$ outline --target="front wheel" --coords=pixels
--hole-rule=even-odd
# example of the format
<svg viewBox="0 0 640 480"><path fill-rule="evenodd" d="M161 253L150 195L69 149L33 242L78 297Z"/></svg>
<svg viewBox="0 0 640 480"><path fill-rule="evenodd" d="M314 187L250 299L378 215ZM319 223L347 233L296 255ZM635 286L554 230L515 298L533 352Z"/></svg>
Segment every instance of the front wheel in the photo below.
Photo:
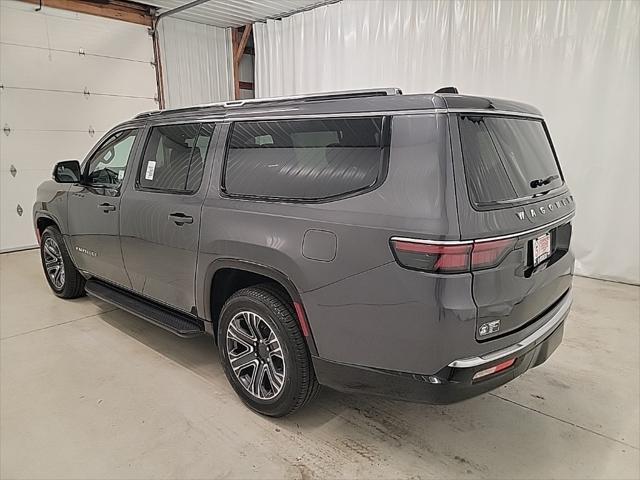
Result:
<svg viewBox="0 0 640 480"><path fill-rule="evenodd" d="M42 264L47 281L54 294L60 297L70 299L79 297L84 295L84 289L85 279L76 268L66 248L61 234L57 228L50 226L45 229L41 237L40 251Z"/></svg>
<svg viewBox="0 0 640 480"><path fill-rule="evenodd" d="M219 353L226 376L237 394L253 410L268 416L279 417L292 413L312 399L319 389L304 338L300 331L292 305L279 289L269 284L241 289L229 298L222 309L218 330Z"/></svg>

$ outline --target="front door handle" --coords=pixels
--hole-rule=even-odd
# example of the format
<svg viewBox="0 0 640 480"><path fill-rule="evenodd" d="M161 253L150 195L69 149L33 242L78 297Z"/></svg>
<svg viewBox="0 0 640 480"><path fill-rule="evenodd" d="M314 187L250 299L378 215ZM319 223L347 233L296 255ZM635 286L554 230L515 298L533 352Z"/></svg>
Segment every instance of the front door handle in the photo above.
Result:
<svg viewBox="0 0 640 480"><path fill-rule="evenodd" d="M192 224L193 222L193 218L192 216L188 216L183 213L173 213L168 216L170 220L174 221L177 225L181 226L186 223L187 224Z"/></svg>
<svg viewBox="0 0 640 480"><path fill-rule="evenodd" d="M103 203L98 205L98 209L100 209L107 213L111 211L115 211L116 210L116 206L108 203Z"/></svg>

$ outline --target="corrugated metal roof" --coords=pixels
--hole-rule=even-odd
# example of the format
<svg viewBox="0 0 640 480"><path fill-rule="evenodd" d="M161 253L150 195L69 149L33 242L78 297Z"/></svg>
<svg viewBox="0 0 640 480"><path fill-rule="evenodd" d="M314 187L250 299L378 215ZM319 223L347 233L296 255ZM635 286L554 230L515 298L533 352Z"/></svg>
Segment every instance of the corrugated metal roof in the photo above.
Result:
<svg viewBox="0 0 640 480"><path fill-rule="evenodd" d="M195 22L224 27L237 27L258 21L263 21L270 18L278 18L287 16L293 13L336 1L336 0L211 0L177 13L174 17ZM141 3L157 7L160 13L190 3L191 0L143 0Z"/></svg>

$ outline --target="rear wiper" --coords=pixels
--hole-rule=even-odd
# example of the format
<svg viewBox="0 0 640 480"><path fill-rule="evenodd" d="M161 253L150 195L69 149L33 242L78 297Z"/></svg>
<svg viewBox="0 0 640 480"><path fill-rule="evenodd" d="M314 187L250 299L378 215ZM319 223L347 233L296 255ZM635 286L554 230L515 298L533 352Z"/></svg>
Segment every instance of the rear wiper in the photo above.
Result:
<svg viewBox="0 0 640 480"><path fill-rule="evenodd" d="M559 178L559 175L552 175L548 177L543 179L536 179L530 182L530 184L531 188L535 188L546 185Z"/></svg>

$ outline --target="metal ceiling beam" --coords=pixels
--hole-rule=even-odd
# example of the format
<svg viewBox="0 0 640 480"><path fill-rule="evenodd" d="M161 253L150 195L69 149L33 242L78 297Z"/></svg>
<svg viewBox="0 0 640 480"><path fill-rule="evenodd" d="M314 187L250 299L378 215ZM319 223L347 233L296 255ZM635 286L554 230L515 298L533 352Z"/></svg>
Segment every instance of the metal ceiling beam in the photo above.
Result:
<svg viewBox="0 0 640 480"><path fill-rule="evenodd" d="M174 6L182 0L141 0L145 3L155 6L161 10L156 18L158 19L167 16L172 16L200 23L218 26L225 28L232 27L240 27L248 23L263 22L269 19L279 19L312 9L341 1L342 0L234 0L230 1L220 0L198 0L192 1L184 0L184 5Z"/></svg>
<svg viewBox="0 0 640 480"><path fill-rule="evenodd" d="M211 0L195 0L161 13L157 17L157 21L165 17L170 16L183 11L210 1Z"/></svg>

